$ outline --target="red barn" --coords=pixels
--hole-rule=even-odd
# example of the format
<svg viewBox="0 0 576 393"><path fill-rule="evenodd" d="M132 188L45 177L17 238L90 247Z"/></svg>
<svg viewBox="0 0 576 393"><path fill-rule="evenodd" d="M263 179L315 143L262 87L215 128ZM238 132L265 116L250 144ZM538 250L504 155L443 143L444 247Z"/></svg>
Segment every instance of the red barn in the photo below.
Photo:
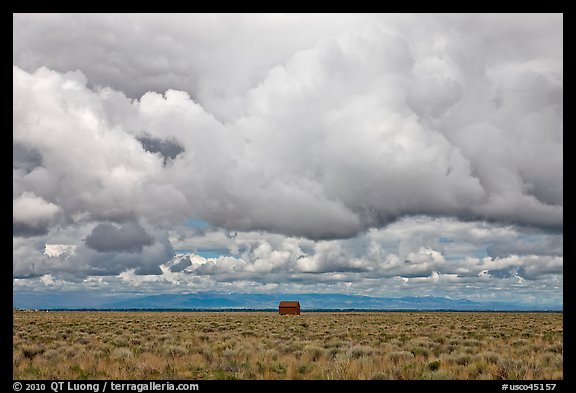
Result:
<svg viewBox="0 0 576 393"><path fill-rule="evenodd" d="M279 314L282 315L300 315L300 305L298 301L281 301L279 305Z"/></svg>

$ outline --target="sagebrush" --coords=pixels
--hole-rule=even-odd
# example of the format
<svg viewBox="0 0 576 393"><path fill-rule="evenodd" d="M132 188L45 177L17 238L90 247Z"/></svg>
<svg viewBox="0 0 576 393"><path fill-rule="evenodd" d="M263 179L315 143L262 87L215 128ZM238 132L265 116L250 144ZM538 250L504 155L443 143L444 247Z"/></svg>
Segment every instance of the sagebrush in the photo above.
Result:
<svg viewBox="0 0 576 393"><path fill-rule="evenodd" d="M45 312L15 311L13 315L13 379L392 379L563 379L563 334L562 313L364 312L344 313L304 313L299 316L285 316L264 312Z"/></svg>

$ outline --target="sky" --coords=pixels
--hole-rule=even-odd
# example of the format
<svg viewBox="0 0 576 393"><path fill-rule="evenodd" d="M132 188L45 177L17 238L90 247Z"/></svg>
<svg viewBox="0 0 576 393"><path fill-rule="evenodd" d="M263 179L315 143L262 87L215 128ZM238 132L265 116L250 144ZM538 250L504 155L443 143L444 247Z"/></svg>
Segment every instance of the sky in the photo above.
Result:
<svg viewBox="0 0 576 393"><path fill-rule="evenodd" d="M535 304L562 304L563 274L563 14L13 14L13 291L84 291L96 293L192 293L202 291L268 293L340 293L387 297L429 296Z"/></svg>

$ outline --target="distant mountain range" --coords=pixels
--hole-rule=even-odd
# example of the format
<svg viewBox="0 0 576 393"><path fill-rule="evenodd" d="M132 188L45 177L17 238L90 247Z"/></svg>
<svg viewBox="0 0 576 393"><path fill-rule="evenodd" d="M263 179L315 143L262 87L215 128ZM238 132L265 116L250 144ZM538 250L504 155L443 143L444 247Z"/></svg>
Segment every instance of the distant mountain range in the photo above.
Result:
<svg viewBox="0 0 576 393"><path fill-rule="evenodd" d="M13 292L13 307L29 309L276 309L280 300L296 300L300 302L303 312L307 310L334 310L347 309L370 310L440 310L475 311L562 311L563 305L516 304L496 302L481 302L432 296L389 298L342 294L271 294L202 292L190 294L164 294L152 295L132 293L108 295L94 292L18 292Z"/></svg>

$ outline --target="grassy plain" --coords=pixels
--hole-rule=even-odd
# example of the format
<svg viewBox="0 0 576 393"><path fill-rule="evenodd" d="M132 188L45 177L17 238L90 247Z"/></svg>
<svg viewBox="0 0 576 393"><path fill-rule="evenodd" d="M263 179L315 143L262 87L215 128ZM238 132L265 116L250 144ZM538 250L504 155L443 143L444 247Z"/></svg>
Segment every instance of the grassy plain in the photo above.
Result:
<svg viewBox="0 0 576 393"><path fill-rule="evenodd" d="M304 313L300 316L280 316L275 313L255 312L43 312L15 311L13 315L13 379L385 379L563 379L563 313L465 313L431 312L333 313Z"/></svg>

